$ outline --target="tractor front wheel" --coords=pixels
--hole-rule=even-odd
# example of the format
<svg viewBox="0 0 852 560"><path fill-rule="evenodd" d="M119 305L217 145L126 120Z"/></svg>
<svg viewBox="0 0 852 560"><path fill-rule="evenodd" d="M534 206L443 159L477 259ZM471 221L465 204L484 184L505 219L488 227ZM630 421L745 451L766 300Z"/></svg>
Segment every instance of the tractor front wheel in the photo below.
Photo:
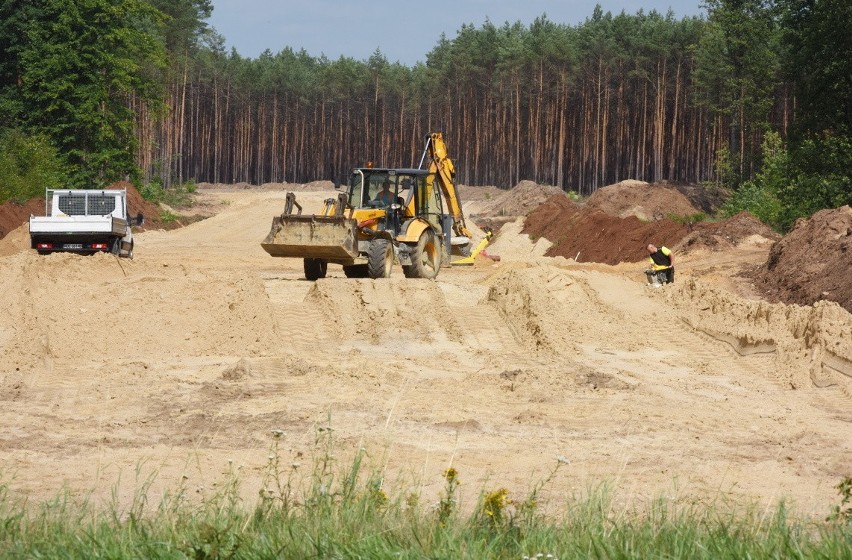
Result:
<svg viewBox="0 0 852 560"><path fill-rule="evenodd" d="M367 252L369 277L374 279L381 278L390 278L394 257L393 248L393 244L386 239L375 239L369 243Z"/></svg>

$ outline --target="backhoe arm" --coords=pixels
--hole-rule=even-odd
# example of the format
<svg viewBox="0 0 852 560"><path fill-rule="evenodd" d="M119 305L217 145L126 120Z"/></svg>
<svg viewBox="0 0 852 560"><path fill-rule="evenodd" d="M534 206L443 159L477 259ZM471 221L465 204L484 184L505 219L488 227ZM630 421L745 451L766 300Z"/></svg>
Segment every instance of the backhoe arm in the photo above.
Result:
<svg viewBox="0 0 852 560"><path fill-rule="evenodd" d="M430 157L430 170L438 175L441 189L448 206L449 213L453 215L455 234L471 238L472 234L466 226L457 189L454 182L455 168L452 160L448 157L446 145L440 132L435 132L430 134L427 144L427 151Z"/></svg>

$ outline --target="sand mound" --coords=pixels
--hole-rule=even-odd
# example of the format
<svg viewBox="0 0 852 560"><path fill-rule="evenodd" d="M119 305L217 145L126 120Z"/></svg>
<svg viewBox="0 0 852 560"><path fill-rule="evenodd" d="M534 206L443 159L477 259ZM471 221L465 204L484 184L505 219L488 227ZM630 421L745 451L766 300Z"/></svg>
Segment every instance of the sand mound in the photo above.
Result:
<svg viewBox="0 0 852 560"><path fill-rule="evenodd" d="M489 202L505 194L506 191L495 186L476 186L464 185L458 184L457 188L460 197L463 203L474 202Z"/></svg>
<svg viewBox="0 0 852 560"><path fill-rule="evenodd" d="M563 191L557 187L538 184L532 181L520 181L514 188L504 192L492 200L481 205L477 214L481 217L524 216L537 207L550 197L556 194L563 195Z"/></svg>
<svg viewBox="0 0 852 560"><path fill-rule="evenodd" d="M769 243L779 240L781 236L747 212L742 212L723 221L715 223L701 223L693 226L693 231L687 235L675 249L679 252L687 254L702 248L714 251L720 251L730 248L748 240L757 244Z"/></svg>
<svg viewBox="0 0 852 560"><path fill-rule="evenodd" d="M515 326L515 333L531 351L544 351L560 354L573 352L574 345L594 339L606 339L617 336L622 327L618 325L619 312L604 303L590 285L587 272L581 271L571 271L544 264L533 267L509 270L495 278L489 290L487 299L495 304L507 323ZM575 316L578 309L583 309L582 317ZM593 335L589 325L594 325Z"/></svg>
<svg viewBox="0 0 852 560"><path fill-rule="evenodd" d="M690 216L700 212L693 206L688 198L675 188L665 183L649 184L641 181L627 180L597 190L586 200L586 205L590 208L595 208L614 216L625 218L633 215L643 221L658 220L670 215L683 216Z"/></svg>
<svg viewBox="0 0 852 560"><path fill-rule="evenodd" d="M0 257L6 256L25 251L30 250L29 224L25 223L10 232L0 240Z"/></svg>
<svg viewBox="0 0 852 560"><path fill-rule="evenodd" d="M0 311L9 317L14 329L6 334L5 352L14 357L14 366L29 369L47 359L83 359L93 351L86 342L98 342L97 359L137 357L155 355L165 348L177 355L256 355L268 348L268 340L275 340L274 322L268 312L267 298L261 280L234 273L201 270L148 261L120 259L106 253L83 256L64 252L41 256L32 251L20 253L4 258L0 279L8 294Z"/></svg>
<svg viewBox="0 0 852 560"><path fill-rule="evenodd" d="M486 252L490 255L500 256L501 259L524 262L537 261L544 259L553 260L545 256L548 250L552 247L552 243L542 236L532 241L529 235L521 234L524 226L524 218L518 217L513 221L505 223L500 229L498 234L486 248Z"/></svg>
<svg viewBox="0 0 852 560"><path fill-rule="evenodd" d="M852 312L852 281L850 277L852 258L852 208L844 206L837 209L829 209L818 212L808 219L798 221L791 232L773 245L767 262L755 273L755 283L771 301L778 301L808 305L820 300L835 301L847 310Z"/></svg>

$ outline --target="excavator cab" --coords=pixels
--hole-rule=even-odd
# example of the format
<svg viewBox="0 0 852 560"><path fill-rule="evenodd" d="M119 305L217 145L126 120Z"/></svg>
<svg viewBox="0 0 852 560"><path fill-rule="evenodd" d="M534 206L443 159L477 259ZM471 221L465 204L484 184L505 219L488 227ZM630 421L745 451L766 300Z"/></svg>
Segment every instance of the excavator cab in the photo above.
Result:
<svg viewBox="0 0 852 560"><path fill-rule="evenodd" d="M355 169L351 176L348 192L350 206L354 209L371 208L379 208L387 205L386 201L380 199L380 194L387 189L393 190L393 182L388 170Z"/></svg>
<svg viewBox="0 0 852 560"><path fill-rule="evenodd" d="M390 207L395 204L404 207L408 206L414 192L414 187L423 181L403 170L358 168L353 171L347 191L350 206L354 209ZM385 191L389 192L389 197L384 196Z"/></svg>

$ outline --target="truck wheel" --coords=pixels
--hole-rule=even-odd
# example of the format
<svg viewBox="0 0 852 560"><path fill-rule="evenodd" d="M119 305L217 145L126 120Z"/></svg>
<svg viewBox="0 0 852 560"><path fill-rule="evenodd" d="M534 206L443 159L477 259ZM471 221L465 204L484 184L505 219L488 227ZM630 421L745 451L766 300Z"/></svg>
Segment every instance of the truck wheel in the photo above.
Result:
<svg viewBox="0 0 852 560"><path fill-rule="evenodd" d="M304 272L307 280L314 281L321 278L325 278L327 270L327 262L321 259L307 258L304 261Z"/></svg>
<svg viewBox="0 0 852 560"><path fill-rule="evenodd" d="M406 277L411 278L418 278L433 279L437 276L440 269L442 249L438 243L435 235L432 230L427 229L421 235L411 255L412 265L402 267Z"/></svg>
<svg viewBox="0 0 852 560"><path fill-rule="evenodd" d="M393 262L393 245L386 239L374 239L369 245L367 250L368 260L368 269L369 277L374 279L379 278L390 278Z"/></svg>
<svg viewBox="0 0 852 560"><path fill-rule="evenodd" d="M121 238L116 238L111 242L110 247L110 253L116 256L121 256L121 245L122 241Z"/></svg>

